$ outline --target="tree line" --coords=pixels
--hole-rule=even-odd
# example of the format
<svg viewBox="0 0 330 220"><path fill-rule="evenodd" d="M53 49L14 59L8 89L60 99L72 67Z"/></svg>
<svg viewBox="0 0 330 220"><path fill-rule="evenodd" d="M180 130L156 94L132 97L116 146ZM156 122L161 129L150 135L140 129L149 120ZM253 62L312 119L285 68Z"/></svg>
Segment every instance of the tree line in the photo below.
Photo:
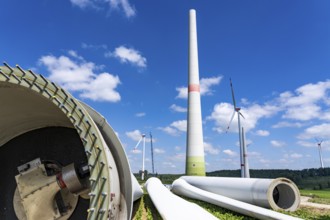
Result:
<svg viewBox="0 0 330 220"><path fill-rule="evenodd" d="M281 169L250 169L250 177L253 178L272 178L270 179L282 177L287 178L291 180L301 189L321 189L330 188L330 167L326 168L315 168L299 170ZM220 170L218 171L209 172L205 175L209 176L230 177L240 177L240 170Z"/></svg>

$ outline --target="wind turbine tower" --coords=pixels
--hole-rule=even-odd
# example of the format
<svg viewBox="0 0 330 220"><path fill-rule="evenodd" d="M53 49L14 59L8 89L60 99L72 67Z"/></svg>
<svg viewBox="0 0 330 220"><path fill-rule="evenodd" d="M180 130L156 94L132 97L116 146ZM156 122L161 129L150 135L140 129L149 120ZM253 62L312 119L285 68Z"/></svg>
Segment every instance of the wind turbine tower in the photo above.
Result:
<svg viewBox="0 0 330 220"><path fill-rule="evenodd" d="M187 135L186 158L186 175L205 176L205 161L204 156L203 133L202 127L201 104L200 94L199 73L198 57L197 36L196 11L192 8L189 12L189 47L188 84L188 104L187 127Z"/></svg>
<svg viewBox="0 0 330 220"><path fill-rule="evenodd" d="M250 178L249 165L248 161L247 146L245 134L244 127L242 127L242 138L243 152L243 156L244 172L244 177L246 178Z"/></svg>
<svg viewBox="0 0 330 220"><path fill-rule="evenodd" d="M246 153L246 149L243 145L242 130L240 119L241 115L244 118L243 114L239 111L242 109L236 106L236 102L234 94L234 91L231 79L230 78L230 82L232 97L234 107L234 111L231 117L231 119L228 125L227 130L228 132L231 123L235 115L235 113L237 113L238 123L239 142L240 150L240 155L241 177L249 177L249 173L246 173L246 163L245 159Z"/></svg>
<svg viewBox="0 0 330 220"><path fill-rule="evenodd" d="M152 164L152 174L155 174L154 169L154 154L153 145L153 141L151 132L150 131L150 136L151 150Z"/></svg>
<svg viewBox="0 0 330 220"><path fill-rule="evenodd" d="M319 152L319 156L320 160L321 168L324 168L324 165L322 155L322 145L321 147L323 140L319 141L321 140L316 139L318 147Z"/></svg>
<svg viewBox="0 0 330 220"><path fill-rule="evenodd" d="M145 164L145 136L147 135L143 134L142 134L140 139L134 149L135 150L137 149L141 141L143 140L143 148L142 152L143 156L142 161L142 167L141 180L144 180Z"/></svg>

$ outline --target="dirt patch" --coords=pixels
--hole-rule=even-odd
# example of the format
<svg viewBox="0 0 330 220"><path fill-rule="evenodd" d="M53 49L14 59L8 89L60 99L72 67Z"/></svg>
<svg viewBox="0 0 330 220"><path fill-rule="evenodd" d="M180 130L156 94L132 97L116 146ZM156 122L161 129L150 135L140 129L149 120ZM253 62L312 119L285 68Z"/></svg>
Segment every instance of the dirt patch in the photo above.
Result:
<svg viewBox="0 0 330 220"><path fill-rule="evenodd" d="M329 212L330 215L330 204L322 204L310 202L311 197L303 196L301 196L301 201L300 205L304 207L310 207L312 209L323 211L326 213Z"/></svg>

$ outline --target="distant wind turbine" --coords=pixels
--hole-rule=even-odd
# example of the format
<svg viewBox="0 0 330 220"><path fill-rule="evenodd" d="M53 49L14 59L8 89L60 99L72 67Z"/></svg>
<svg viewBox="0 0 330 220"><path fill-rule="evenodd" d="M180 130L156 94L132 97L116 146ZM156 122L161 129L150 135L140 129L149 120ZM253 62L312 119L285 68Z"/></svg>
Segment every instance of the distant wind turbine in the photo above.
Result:
<svg viewBox="0 0 330 220"><path fill-rule="evenodd" d="M243 152L243 156L244 172L244 177L246 178L250 178L249 166L248 159L247 146L245 134L244 127L242 127L242 138Z"/></svg>
<svg viewBox="0 0 330 220"><path fill-rule="evenodd" d="M234 108L234 110L227 128L227 132L226 130L227 133L229 129L235 115L235 113L237 113L238 121L239 140L240 149L240 153L241 171L241 177L247 177L247 175L245 172L245 166L244 151L242 141L242 130L240 120L240 116L241 116L245 119L242 113L239 111L242 109L236 106L236 102L234 94L234 90L233 88L232 81L230 78L230 82L232 97Z"/></svg>
<svg viewBox="0 0 330 220"><path fill-rule="evenodd" d="M323 160L322 155L322 148L321 143L322 145L323 140L318 140L316 137L315 139L317 143L319 152L319 156L320 160L321 168L324 168Z"/></svg>
<svg viewBox="0 0 330 220"><path fill-rule="evenodd" d="M142 167L141 180L144 180L145 163L145 136L147 135L143 134L142 134L140 139L134 149L134 151L137 150L138 147L141 141L143 140L143 150L142 155L143 153L142 163Z"/></svg>

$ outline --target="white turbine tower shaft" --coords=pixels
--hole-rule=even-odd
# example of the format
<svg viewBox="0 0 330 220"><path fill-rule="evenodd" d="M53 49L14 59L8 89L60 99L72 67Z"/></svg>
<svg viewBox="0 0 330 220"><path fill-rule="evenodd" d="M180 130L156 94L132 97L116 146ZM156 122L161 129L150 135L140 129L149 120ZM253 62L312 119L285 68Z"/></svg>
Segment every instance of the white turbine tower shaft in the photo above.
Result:
<svg viewBox="0 0 330 220"><path fill-rule="evenodd" d="M241 173L241 177L245 177L249 178L249 172L247 172L246 163L246 147L244 150L243 142L242 138L243 139L242 135L244 135L242 131L241 123L240 118L242 116L244 118L243 114L239 111L242 109L236 106L236 102L234 94L234 91L231 79L230 80L230 84L232 96L232 99L234 107L234 111L227 128L227 132L226 130L227 133L229 129L235 115L235 113L237 113L238 125L239 140L240 152L240 161Z"/></svg>
<svg viewBox="0 0 330 220"><path fill-rule="evenodd" d="M324 166L322 154L322 144L323 140L319 141L321 140L316 139L318 147L320 162L321 168L324 168Z"/></svg>
<svg viewBox="0 0 330 220"><path fill-rule="evenodd" d="M205 176L205 165L204 152L203 133L202 126L201 103L200 95L199 72L198 57L197 36L196 13L192 8L189 12L189 62L188 69L189 67L188 82L188 103L187 126L187 141L186 164L186 175L194 175Z"/></svg>
<svg viewBox="0 0 330 220"><path fill-rule="evenodd" d="M142 167L141 180L144 180L145 164L145 140L146 142L145 137L147 135L143 134L142 134L140 139L134 149L135 150L137 149L142 140L143 140L143 144L142 155L143 155L142 162Z"/></svg>
<svg viewBox="0 0 330 220"><path fill-rule="evenodd" d="M242 127L242 138L243 150L244 172L244 177L246 178L250 178L249 166L248 159L247 146L245 134L244 127Z"/></svg>

